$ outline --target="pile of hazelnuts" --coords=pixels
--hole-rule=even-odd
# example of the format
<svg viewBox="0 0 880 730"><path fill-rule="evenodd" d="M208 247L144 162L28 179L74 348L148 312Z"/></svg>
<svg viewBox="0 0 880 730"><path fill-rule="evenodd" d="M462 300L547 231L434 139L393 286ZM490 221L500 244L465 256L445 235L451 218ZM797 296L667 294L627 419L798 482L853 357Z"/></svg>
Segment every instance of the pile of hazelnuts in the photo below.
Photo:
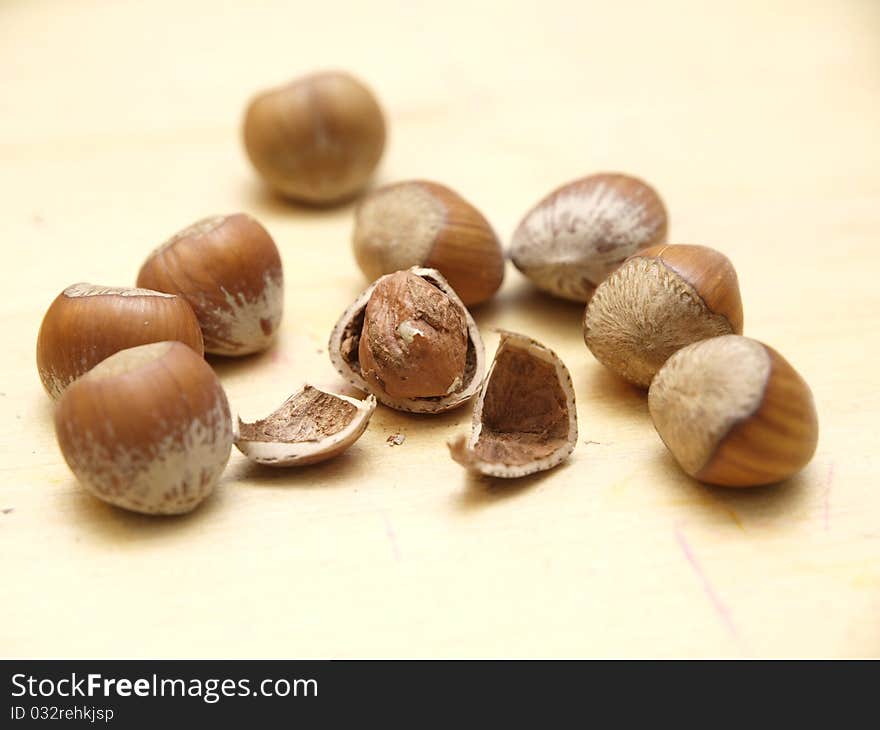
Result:
<svg viewBox="0 0 880 730"><path fill-rule="evenodd" d="M578 441L575 395L568 369L551 349L524 334L503 331L493 361L487 365L480 333L468 309L489 300L501 286L507 258L540 289L552 296L586 304L583 327L586 346L605 367L648 393L649 410L658 433L685 472L703 482L738 487L775 483L797 473L813 457L818 437L817 416L809 386L773 348L743 336L743 312L736 272L727 257L710 247L667 244L668 217L663 201L650 185L629 175L603 172L566 184L539 201L523 218L506 253L488 220L470 203L440 183L420 180L387 185L366 195L355 210L353 252L370 285L340 317L329 338L331 363L364 397L328 392L307 384L266 417L253 423L234 421L224 390L204 354L234 357L266 350L273 342L282 318L284 287L281 259L273 238L259 222L244 214L210 217L185 228L147 256L131 289L76 283L57 296L44 316L37 343L38 374L55 404L56 435L64 458L85 488L106 502L146 514L175 514L190 511L210 494L227 464L233 443L254 462L275 466L307 465L335 457L362 436L378 403L405 412L434 414L472 403L472 431L449 442L451 457L475 473L511 479L555 467L570 455ZM383 154L385 117L371 90L346 73L327 72L308 76L253 98L244 117L244 145L255 170L272 189L292 200L321 206L347 201L364 190Z"/></svg>

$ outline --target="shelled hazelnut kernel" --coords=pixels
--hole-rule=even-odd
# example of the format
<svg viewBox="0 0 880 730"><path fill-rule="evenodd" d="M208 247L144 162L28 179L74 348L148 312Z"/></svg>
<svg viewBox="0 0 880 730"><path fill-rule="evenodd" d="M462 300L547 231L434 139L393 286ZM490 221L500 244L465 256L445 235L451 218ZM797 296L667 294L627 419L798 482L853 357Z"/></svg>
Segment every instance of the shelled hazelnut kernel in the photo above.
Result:
<svg viewBox="0 0 880 730"><path fill-rule="evenodd" d="M600 283L629 256L640 249L666 242L668 216L663 202L655 190L642 180L621 173L600 173L580 179L562 186L537 203L525 216L514 233L510 253L513 264L539 288L555 296L585 303Z"/></svg>
<svg viewBox="0 0 880 730"><path fill-rule="evenodd" d="M118 351L139 345L168 340L177 340L189 346L201 357L204 352L203 339L196 316L185 299L150 289L108 287L79 282L68 287L56 297L45 314L38 334L36 358L39 375L44 387L52 398L58 398L68 385L103 360Z"/></svg>
<svg viewBox="0 0 880 730"><path fill-rule="evenodd" d="M329 349L331 360L341 374L357 387L373 394L382 403L398 410L429 413L448 410L462 404L476 393L483 375L484 353L479 332L471 316L451 287L436 270L415 268L383 276L362 293L343 314L331 334Z"/></svg>
<svg viewBox="0 0 880 730"><path fill-rule="evenodd" d="M335 203L351 197L366 185L380 160L384 149L386 130L383 113L373 94L363 83L344 72L319 72L295 80L287 85L261 93L251 101L246 111L243 128L244 144L251 163L268 185L284 196L313 204Z"/></svg>
<svg viewBox="0 0 880 730"><path fill-rule="evenodd" d="M478 304L492 297L503 282L505 257L498 239L487 219L472 205L451 189L434 182L418 180L388 185L368 195L360 204L356 212L352 241L355 258L368 280L372 281L383 275L417 266L438 269L467 306Z"/></svg>
<svg viewBox="0 0 880 730"><path fill-rule="evenodd" d="M211 493L227 462L233 441L232 421L226 396L214 372L204 359L180 342L159 342L127 349L108 357L68 387L57 404L55 415L56 434L63 456L81 484L96 497L125 509L150 514L178 514L192 510Z"/></svg>
<svg viewBox="0 0 880 730"><path fill-rule="evenodd" d="M137 285L179 295L188 301L197 317L203 333L206 353L239 356L261 351L271 345L279 327L283 309L283 279L281 259L274 241L262 225L248 215L236 214L205 218L179 232L152 252L139 271Z"/></svg>
<svg viewBox="0 0 880 730"><path fill-rule="evenodd" d="M782 356L772 348L749 338L735 335L727 335L704 340L685 347L671 356L652 381L648 398L649 408L656 430L685 472L700 481L732 487L749 487L781 481L799 472L812 459L818 440L818 421L812 394L806 382Z"/></svg>
<svg viewBox="0 0 880 730"><path fill-rule="evenodd" d="M741 334L743 330L743 310L736 271L725 255L711 248L691 245L661 245L642 250L630 257L599 286L586 308L584 318L584 338L589 349L603 365L635 385L646 388L663 363L677 350L696 341L725 334Z"/></svg>

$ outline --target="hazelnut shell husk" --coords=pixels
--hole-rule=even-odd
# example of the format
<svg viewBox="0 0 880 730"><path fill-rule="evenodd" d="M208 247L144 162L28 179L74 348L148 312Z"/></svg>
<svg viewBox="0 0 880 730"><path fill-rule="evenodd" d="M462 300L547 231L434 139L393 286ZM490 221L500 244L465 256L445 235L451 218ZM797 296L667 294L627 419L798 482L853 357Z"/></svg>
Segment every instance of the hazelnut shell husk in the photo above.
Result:
<svg viewBox="0 0 880 730"><path fill-rule="evenodd" d="M344 72L328 71L307 75L288 84L259 94L248 104L243 125L244 146L251 163L267 184L283 196L311 204L332 204L350 198L367 184L382 156L387 135L384 116L375 96L362 82Z"/></svg>
<svg viewBox="0 0 880 730"><path fill-rule="evenodd" d="M649 409L658 434L686 473L702 482L733 487L749 487L775 483L793 476L811 460L818 442L818 419L811 390L799 373L774 349L755 340L737 335L728 335L700 341L684 348L671 356L652 382L648 395Z"/></svg>
<svg viewBox="0 0 880 730"><path fill-rule="evenodd" d="M567 459L577 445L578 429L574 388L568 369L553 351L528 336L501 330L501 340L473 408L472 427L470 436L461 435L447 443L452 458L470 471L494 477L516 478L553 468Z"/></svg>
<svg viewBox="0 0 880 730"><path fill-rule="evenodd" d="M137 285L178 295L187 300L194 311L202 329L206 352L228 356L241 356L264 350L272 344L279 328L283 311L283 277L281 259L274 241L262 225L245 213L205 218L182 230L152 252L142 266L137 279Z"/></svg>
<svg viewBox="0 0 880 730"><path fill-rule="evenodd" d="M619 265L638 250L665 242L668 228L668 217L664 203L652 187L640 179L620 173L599 173L563 185L538 202L522 219L512 238L510 256L515 266L539 288L555 296L579 302L587 302L596 287Z"/></svg>
<svg viewBox="0 0 880 730"><path fill-rule="evenodd" d="M439 183L423 180L414 180L385 186L369 194L359 205L355 215L352 243L356 260L368 280L373 281L383 275L415 266L438 269L467 307L489 300L501 286L504 276L505 257L500 243L490 224L480 211L454 191Z"/></svg>
<svg viewBox="0 0 880 730"><path fill-rule="evenodd" d="M447 295L454 305L460 309L464 319L467 335L467 352L464 372L460 386L447 395L418 398L395 398L362 376L358 357L359 343L367 304L379 280L370 285L344 312L334 327L329 340L328 351L332 364L344 378L358 389L371 393L383 404L397 410L416 413L438 413L458 407L473 397L479 389L485 367L485 356L483 342L475 322L465 306L452 288L437 270L413 267L408 271L422 278Z"/></svg>
<svg viewBox="0 0 880 730"><path fill-rule="evenodd" d="M101 500L126 509L147 514L180 514L192 510L212 492L228 460L232 444L232 421L226 396L212 368L190 348L178 342L160 342L127 349L110 356L69 386L58 402L55 413L56 436L64 458L84 488Z"/></svg>
<svg viewBox="0 0 880 730"><path fill-rule="evenodd" d="M148 289L109 287L84 283L68 286L52 303L44 316L37 339L36 359L39 375L45 389L53 399L57 399L68 385L103 360L118 351L139 345L175 339L190 347L201 357L204 353L203 338L196 316L184 298Z"/></svg>
<svg viewBox="0 0 880 730"><path fill-rule="evenodd" d="M642 250L630 257L599 286L586 308L583 322L585 343L596 358L609 369L635 385L645 388L669 356L684 346L706 338L728 334L741 334L743 329L743 310L736 271L727 257L720 252L704 246L686 245L661 245Z"/></svg>
<svg viewBox="0 0 880 730"><path fill-rule="evenodd" d="M263 465L282 467L311 465L328 460L342 453L358 440L365 431L376 406L376 398L370 394L362 400L322 390L307 384L289 398L270 415L253 423L244 423L239 416L235 436L235 446L250 460Z"/></svg>

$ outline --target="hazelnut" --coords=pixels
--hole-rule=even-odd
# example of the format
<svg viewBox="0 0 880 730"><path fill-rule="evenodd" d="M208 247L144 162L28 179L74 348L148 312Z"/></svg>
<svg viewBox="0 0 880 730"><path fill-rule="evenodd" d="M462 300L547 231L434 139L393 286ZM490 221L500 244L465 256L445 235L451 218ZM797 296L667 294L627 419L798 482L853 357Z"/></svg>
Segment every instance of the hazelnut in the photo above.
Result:
<svg viewBox="0 0 880 730"><path fill-rule="evenodd" d="M426 181L410 181L387 186L372 193L363 200L356 211L353 235L353 246L356 259L365 276L372 281L385 274L417 266L437 269L446 279L467 307L491 298L501 285L504 274L504 254L492 227L480 212L451 189L437 183Z"/></svg>
<svg viewBox="0 0 880 730"><path fill-rule="evenodd" d="M402 411L429 413L445 411L461 405L476 393L483 375L484 363L483 345L476 324L454 291L436 270L413 267L407 271L383 276L364 291L344 313L335 326L330 338L329 353L334 366L354 386L372 393L383 404Z"/></svg>
<svg viewBox="0 0 880 730"><path fill-rule="evenodd" d="M270 186L284 196L313 204L333 203L351 197L365 186L382 156L386 134L383 114L374 96L368 88L347 73L321 72L300 78L285 86L262 93L250 102L245 115L243 131L245 148L252 165Z"/></svg>
<svg viewBox="0 0 880 730"><path fill-rule="evenodd" d="M253 462L273 466L300 466L322 462L340 454L352 445L365 431L376 406L376 398L370 395L364 400L322 391L310 385L306 385L269 416L253 423L245 423L239 418L235 441L235 446Z"/></svg>
<svg viewBox="0 0 880 730"><path fill-rule="evenodd" d="M650 412L657 432L683 469L694 478L707 483L736 487L764 485L786 479L804 467L813 456L818 440L818 420L811 391L806 382L780 354L764 344L742 336L726 335L694 343L673 354L651 382L648 399Z"/></svg>
<svg viewBox="0 0 880 730"><path fill-rule="evenodd" d="M629 256L640 249L665 242L668 224L665 206L654 189L639 179L619 173L600 173L566 184L547 196L528 212L514 233L509 254L516 267L541 289L555 296L585 303L596 287Z"/></svg>
<svg viewBox="0 0 880 730"><path fill-rule="evenodd" d="M37 367L43 385L52 398L58 398L68 385L107 357L121 350L138 345L167 340L177 340L189 346L201 357L204 352L203 338L196 317L188 303L180 297L147 289L106 287L85 283L79 283L68 287L52 302L43 319L37 339Z"/></svg>
<svg viewBox="0 0 880 730"><path fill-rule="evenodd" d="M487 377L475 402L470 437L460 436L448 443L452 458L474 472L497 477L519 477L555 467L567 458L575 448L578 433L574 389L567 368L552 350L523 335L502 331L500 343Z"/></svg>
<svg viewBox="0 0 880 730"><path fill-rule="evenodd" d="M272 343L280 323L283 307L283 279L280 255L271 235L255 220L244 213L203 219L181 231L151 253L141 268L137 280L138 285L179 295L187 300L196 314L204 336L205 350L209 353L232 356L246 355L265 349Z"/></svg>
<svg viewBox="0 0 880 730"><path fill-rule="evenodd" d="M741 334L743 329L743 311L736 272L726 256L709 247L686 245L660 245L640 251L625 262L598 287L586 309L584 319L584 335L587 346L600 362L633 384L646 388L655 374L671 354L688 344L714 336L734 333Z"/></svg>
<svg viewBox="0 0 880 730"><path fill-rule="evenodd" d="M62 454L81 484L95 496L118 507L149 514L176 514L190 511L211 493L228 460L232 444L232 423L226 396L212 368L192 350L179 342L160 342L122 350L101 362L67 388L58 403L55 415L56 434Z"/></svg>

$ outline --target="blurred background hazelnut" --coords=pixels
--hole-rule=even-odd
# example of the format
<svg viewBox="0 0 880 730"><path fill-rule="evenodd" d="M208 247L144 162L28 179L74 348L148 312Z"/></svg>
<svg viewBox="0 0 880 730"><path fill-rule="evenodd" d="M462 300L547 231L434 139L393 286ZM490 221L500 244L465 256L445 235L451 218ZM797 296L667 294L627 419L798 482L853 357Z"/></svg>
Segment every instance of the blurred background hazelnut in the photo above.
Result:
<svg viewBox="0 0 880 730"><path fill-rule="evenodd" d="M351 198L367 184L382 156L386 137L385 119L375 96L363 83L344 72L320 72L300 78L284 86L261 93L252 100L246 110L243 127L244 146L251 163L268 185L283 196L310 204L330 204Z"/></svg>

